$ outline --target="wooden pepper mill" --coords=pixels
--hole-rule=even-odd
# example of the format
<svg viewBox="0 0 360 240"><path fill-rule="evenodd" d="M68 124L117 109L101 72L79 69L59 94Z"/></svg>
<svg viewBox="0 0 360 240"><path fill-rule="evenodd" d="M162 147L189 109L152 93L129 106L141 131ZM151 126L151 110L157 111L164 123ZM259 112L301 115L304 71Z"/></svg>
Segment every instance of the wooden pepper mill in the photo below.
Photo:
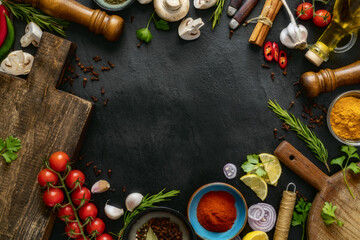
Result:
<svg viewBox="0 0 360 240"><path fill-rule="evenodd" d="M15 0L16 2L23 3L31 4L33 7L41 9L44 12L49 15L67 20L86 26L88 29L96 34L102 34L107 40L112 41L116 41L120 36L123 30L124 26L124 19L116 15L112 15L110 16L105 12L98 9L94 10L87 7L79 3L74 0Z"/></svg>
<svg viewBox="0 0 360 240"><path fill-rule="evenodd" d="M312 72L307 72L301 75L300 82L306 92L307 96L311 98L318 96L321 92L329 92L335 90L337 87L345 85L357 84L360 83L360 60L344 67L336 69L321 69L318 73Z"/></svg>

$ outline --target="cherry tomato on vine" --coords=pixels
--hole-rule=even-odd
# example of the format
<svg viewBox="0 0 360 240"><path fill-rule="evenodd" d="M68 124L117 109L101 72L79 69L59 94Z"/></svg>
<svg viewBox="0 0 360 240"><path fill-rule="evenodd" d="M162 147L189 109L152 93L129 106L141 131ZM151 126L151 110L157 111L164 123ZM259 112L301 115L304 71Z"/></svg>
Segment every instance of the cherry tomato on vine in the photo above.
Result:
<svg viewBox="0 0 360 240"><path fill-rule="evenodd" d="M267 61L272 61L273 59L274 54L273 53L273 46L272 42L269 41L265 43L264 48L264 56Z"/></svg>
<svg viewBox="0 0 360 240"><path fill-rule="evenodd" d="M44 187L45 185L46 187L47 183L52 183L53 187L54 186L58 183L58 178L57 174L56 174L49 169L47 168L45 168L40 171L38 175L38 181L40 185Z"/></svg>
<svg viewBox="0 0 360 240"><path fill-rule="evenodd" d="M53 170L58 172L62 172L66 170L66 166L69 161L69 158L67 154L63 152L56 152L52 154L49 159L50 166Z"/></svg>
<svg viewBox="0 0 360 240"><path fill-rule="evenodd" d="M304 2L299 5L298 6L296 10L296 15L297 15L299 19L304 20L308 20L312 18L313 16L313 6L312 4L308 2Z"/></svg>
<svg viewBox="0 0 360 240"><path fill-rule="evenodd" d="M92 203L86 203L85 205L80 208L78 214L79 212L79 217L84 221L87 219L85 218L92 217L94 219L96 218L98 211L96 206Z"/></svg>
<svg viewBox="0 0 360 240"><path fill-rule="evenodd" d="M278 62L279 56L279 48L276 42L273 42L273 46L272 44L273 50L273 59L277 62Z"/></svg>
<svg viewBox="0 0 360 240"><path fill-rule="evenodd" d="M71 238L78 239L82 238L81 235L75 235L81 233L79 225L75 222L71 222L69 223L65 226L65 233Z"/></svg>
<svg viewBox="0 0 360 240"><path fill-rule="evenodd" d="M43 195L43 200L46 205L50 207L54 207L58 202L59 204L63 202L64 198L64 194L62 190L58 188L56 188L48 187L50 188L46 190Z"/></svg>
<svg viewBox="0 0 360 240"><path fill-rule="evenodd" d="M314 16L313 18L313 22L316 26L320 27L324 27L328 25L330 23L331 19L331 15L327 10L321 9L316 11Z"/></svg>
<svg viewBox="0 0 360 240"><path fill-rule="evenodd" d="M65 180L66 186L72 189L73 188L77 186L76 182L77 183L78 182L81 187L85 181L85 175L79 170L71 170L68 175L66 179Z"/></svg>
<svg viewBox="0 0 360 240"><path fill-rule="evenodd" d="M96 236L97 235L101 235L104 232L105 228L105 223L99 218L95 218L94 220L89 222L86 226L86 232L87 230L88 234L93 234L96 230L97 232Z"/></svg>
<svg viewBox="0 0 360 240"><path fill-rule="evenodd" d="M287 56L285 51L281 50L279 54L279 62L278 62L281 69L285 69L285 68L287 65Z"/></svg>
<svg viewBox="0 0 360 240"><path fill-rule="evenodd" d="M113 240L112 236L111 235L107 233L103 233L103 234L96 238L96 240Z"/></svg>
<svg viewBox="0 0 360 240"><path fill-rule="evenodd" d="M65 221L65 219L70 220L74 220L75 218L74 212L70 205L68 205L64 207L59 207L57 215L59 219L62 219L60 220Z"/></svg>
<svg viewBox="0 0 360 240"><path fill-rule="evenodd" d="M87 202L90 200L91 196L90 190L89 189L85 187L81 187L81 189L79 188L76 189L72 192L71 197L72 200L74 204L79 205L81 204L81 200L83 199Z"/></svg>

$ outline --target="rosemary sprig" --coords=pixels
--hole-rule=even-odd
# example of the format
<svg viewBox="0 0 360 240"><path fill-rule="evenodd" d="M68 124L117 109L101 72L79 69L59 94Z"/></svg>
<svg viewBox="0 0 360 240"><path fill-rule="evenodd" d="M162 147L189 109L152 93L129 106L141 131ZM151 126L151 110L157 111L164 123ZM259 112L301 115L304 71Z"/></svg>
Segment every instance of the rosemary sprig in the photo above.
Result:
<svg viewBox="0 0 360 240"><path fill-rule="evenodd" d="M172 190L168 192L164 193L165 189L164 189L159 192L159 193L149 196L149 194L145 195L143 199L139 206L133 211L132 212L126 211L124 215L124 224L117 235L118 236L118 240L122 240L123 239L123 235L125 230L133 218L142 211L148 208L153 207L154 207L154 204L165 201L169 201L171 197L173 197L177 196L180 192L179 190Z"/></svg>
<svg viewBox="0 0 360 240"><path fill-rule="evenodd" d="M285 121L285 123L289 125L291 129L297 132L298 137L303 140L314 154L317 159L324 163L328 171L330 172L329 165L328 167L327 161L328 157L328 153L321 140L317 138L314 132L313 132L304 124L292 114L290 114L285 110L283 110L277 102L272 102L270 99L268 102L268 106L272 111L276 113L279 118Z"/></svg>
<svg viewBox="0 0 360 240"><path fill-rule="evenodd" d="M214 29L216 25L217 24L219 23L221 15L222 15L223 8L224 6L225 0L217 0L216 4L216 8L210 19L210 20L213 19L212 25L212 29Z"/></svg>
<svg viewBox="0 0 360 240"><path fill-rule="evenodd" d="M57 33L65 37L65 33L64 29L70 25L68 21L62 19L49 16L42 12L41 10L34 8L29 4L25 4L15 3L11 1L7 0L3 0L2 3L16 18L28 23L33 22L39 26L40 28L49 30Z"/></svg>

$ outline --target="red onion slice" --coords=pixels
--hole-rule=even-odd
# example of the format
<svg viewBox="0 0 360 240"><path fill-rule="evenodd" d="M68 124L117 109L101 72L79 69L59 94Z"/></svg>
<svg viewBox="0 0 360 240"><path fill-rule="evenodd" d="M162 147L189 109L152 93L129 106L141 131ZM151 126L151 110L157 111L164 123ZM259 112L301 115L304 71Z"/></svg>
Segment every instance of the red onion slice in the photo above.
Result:
<svg viewBox="0 0 360 240"><path fill-rule="evenodd" d="M275 226L276 220L276 212L274 208L270 205L265 203L259 203L254 205L253 205L249 208L248 215L248 221L249 225L254 231L258 231L269 232ZM262 214L261 215L261 210L258 209L262 209L264 213L261 219L258 218L260 218Z"/></svg>
<svg viewBox="0 0 360 240"><path fill-rule="evenodd" d="M223 167L223 171L226 177L226 178L231 179L235 178L237 173L237 169L235 165L231 163L228 163Z"/></svg>

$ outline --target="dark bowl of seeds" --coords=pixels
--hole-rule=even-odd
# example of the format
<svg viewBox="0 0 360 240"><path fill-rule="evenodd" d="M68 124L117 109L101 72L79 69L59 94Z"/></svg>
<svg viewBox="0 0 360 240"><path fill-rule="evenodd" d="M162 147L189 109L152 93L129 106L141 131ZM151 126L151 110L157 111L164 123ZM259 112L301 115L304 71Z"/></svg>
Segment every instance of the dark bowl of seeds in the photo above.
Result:
<svg viewBox="0 0 360 240"><path fill-rule="evenodd" d="M94 0L94 2L101 8L110 11L119 11L124 9L132 5L135 0Z"/></svg>
<svg viewBox="0 0 360 240"><path fill-rule="evenodd" d="M173 209L165 207L154 207L143 211L134 218L129 225L126 230L124 234L124 239L131 240L144 240L148 239L169 240L195 240L196 236L194 231L192 227L185 217L180 213Z"/></svg>

